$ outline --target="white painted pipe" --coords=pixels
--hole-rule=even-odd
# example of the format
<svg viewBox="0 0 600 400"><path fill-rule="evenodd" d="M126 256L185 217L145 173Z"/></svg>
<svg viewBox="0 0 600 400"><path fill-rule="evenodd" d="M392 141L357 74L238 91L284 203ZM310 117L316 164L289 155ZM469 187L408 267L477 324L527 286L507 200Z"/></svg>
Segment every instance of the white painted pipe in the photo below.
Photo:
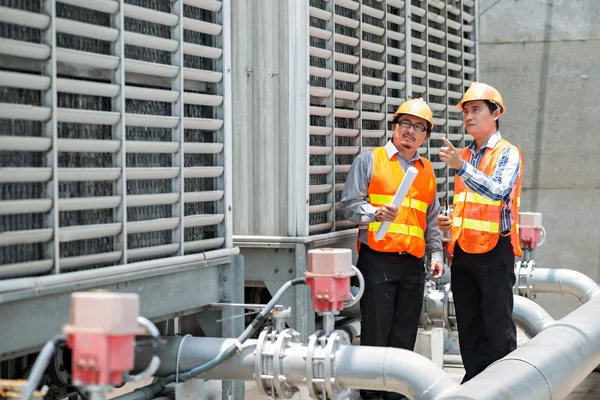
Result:
<svg viewBox="0 0 600 400"><path fill-rule="evenodd" d="M235 246L244 247L244 244L249 243L295 243L302 244L311 243L324 240L340 239L355 238L357 234L358 230L358 228L317 235L296 237L286 236L272 236L250 235L233 235L233 239Z"/></svg>
<svg viewBox="0 0 600 400"><path fill-rule="evenodd" d="M235 247L209 251L204 253L165 258L128 264L75 272L67 274L63 274L39 277L35 278L23 278L7 280L0 283L0 296L4 294L22 290L47 288L53 286L62 284L73 283L95 279L95 280L107 277L134 272L194 263L218 258L234 256L239 254L239 248Z"/></svg>
<svg viewBox="0 0 600 400"><path fill-rule="evenodd" d="M554 324L545 329L527 343L493 364L474 378L458 388L441 396L439 400L454 399L474 400L485 399L525 399L532 400L565 399L600 363L600 296L595 296L588 302Z"/></svg>
<svg viewBox="0 0 600 400"><path fill-rule="evenodd" d="M523 331L528 338L532 338L556 322L540 305L522 296L514 295L513 320L518 327Z"/></svg>
<svg viewBox="0 0 600 400"><path fill-rule="evenodd" d="M418 170L414 167L409 167L406 172L402 181L392 201L392 203L396 208L400 208L405 197L413 182L418 174ZM391 224L388 220L381 223L381 224L375 236L377 240L382 240L387 232Z"/></svg>
<svg viewBox="0 0 600 400"><path fill-rule="evenodd" d="M587 303L556 323L548 326L526 344L495 363L464 385L459 386L447 374L428 359L410 351L389 348L362 346L340 346L334 361L335 387L342 388L384 390L403 393L412 399L427 399L446 400L459 398L464 400L525 398L534 400L566 398L600 362L600 296L595 296ZM180 338L167 338L157 351L162 362L156 376L165 376L174 372L177 364L177 351L181 345L180 369L186 370L212 359L231 344L234 339L207 338L189 338L182 344ZM206 379L219 379L253 381L254 377L256 340L247 340L238 354L202 375ZM293 343L286 349L282 372L290 386L301 386L306 384L306 345ZM150 346L140 346L136 351L136 368L144 369L153 353ZM529 302L517 300L518 307ZM544 321L543 313L533 313Z"/></svg>
<svg viewBox="0 0 600 400"><path fill-rule="evenodd" d="M402 349L366 346L352 346L342 345L336 353L334 369L335 373L335 387L342 388L384 390L402 393L411 399L437 399L443 392L458 387L457 383L432 361L416 353ZM181 344L179 370L184 371L211 360L235 341L234 339L210 338L188 338L184 341L179 337L164 338L157 352L157 356L161 358L161 364L155 376L166 376L175 372L177 361L177 350ZM256 340L247 340L243 345L242 351L202 375L203 379L214 379L248 381L254 381ZM285 351L283 370L286 381L293 386L306 386L306 365L307 345L292 343ZM141 345L136 348L135 367L134 372L141 370L147 365L152 355L151 345Z"/></svg>
<svg viewBox="0 0 600 400"><path fill-rule="evenodd" d="M600 293L600 288L596 282L584 274L574 270L564 269L534 268L532 272L531 277L531 281L534 293L541 293L564 294L569 295L573 297L583 304L587 302L593 297Z"/></svg>
<svg viewBox="0 0 600 400"><path fill-rule="evenodd" d="M430 360L414 352L406 350L393 348L362 346L342 346L336 355L335 369L336 385L343 388L354 388L372 390L383 390L391 392L402 393L410 399L438 399L444 393L450 391L459 386L454 380Z"/></svg>
<svg viewBox="0 0 600 400"><path fill-rule="evenodd" d="M528 338L534 337L544 329L556 322L542 307L533 301L521 296L514 295L513 320L518 328L522 330ZM443 321L445 304L443 291L435 290L425 294L426 313L429 319L439 321ZM355 306L351 308L340 311L341 316L360 318L360 308ZM454 317L455 312L452 306L447 315Z"/></svg>

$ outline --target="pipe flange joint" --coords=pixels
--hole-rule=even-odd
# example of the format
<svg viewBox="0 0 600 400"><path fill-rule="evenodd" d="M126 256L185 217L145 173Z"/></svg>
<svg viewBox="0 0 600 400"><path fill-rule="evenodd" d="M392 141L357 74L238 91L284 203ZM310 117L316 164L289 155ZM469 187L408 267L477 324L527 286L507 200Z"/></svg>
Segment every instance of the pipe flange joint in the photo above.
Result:
<svg viewBox="0 0 600 400"><path fill-rule="evenodd" d="M315 379L316 371L314 370L318 369L318 365L316 365L322 357L321 354L321 346L318 344L324 339L324 333L321 329L310 335L307 347L306 366L306 372L307 386L310 397L316 399L320 399L319 395L325 392L325 389L323 385L323 381Z"/></svg>
<svg viewBox="0 0 600 400"><path fill-rule="evenodd" d="M451 288L451 284L447 283L444 287L444 295L442 300L443 304L443 319L446 329L450 331L456 331L457 329L453 299Z"/></svg>
<svg viewBox="0 0 600 400"><path fill-rule="evenodd" d="M535 300L536 295L533 288L533 280L532 278L534 270L538 267L537 262L534 260L529 260L528 263L529 268L528 269L527 286L527 297L532 300Z"/></svg>
<svg viewBox="0 0 600 400"><path fill-rule="evenodd" d="M286 329L280 332L275 331L271 328L267 328L260 333L256 346L255 369L255 377L259 391L263 394L275 398L291 398L298 392L298 388L289 384L285 376L283 369L283 361L286 349L290 347L291 343L300 343L300 334L292 329Z"/></svg>
<svg viewBox="0 0 600 400"><path fill-rule="evenodd" d="M520 277L521 269L523 262L519 260L515 262L515 268L514 266L515 272L516 282L514 286L513 287L513 294L518 295L520 295Z"/></svg>
<svg viewBox="0 0 600 400"><path fill-rule="evenodd" d="M434 322L430 319L429 314L428 300L429 294L435 291L435 282L430 280L425 283L424 293L423 300L423 304L420 317L420 321L421 325L424 330L431 330L434 326Z"/></svg>
<svg viewBox="0 0 600 400"><path fill-rule="evenodd" d="M535 294L533 290L532 277L533 270L537 267L537 263L533 260L527 261L519 261L515 263L515 268L516 282L513 288L513 293L517 294L526 298L533 300L535 299Z"/></svg>
<svg viewBox="0 0 600 400"><path fill-rule="evenodd" d="M328 398L332 399L341 398L348 398L350 395L350 389L340 389L335 383L335 361L336 353L341 345L349 345L350 341L348 335L342 331L334 331L330 336L326 336L320 331L314 334L309 338L309 342L306 363L306 372L307 384L311 398L318 399Z"/></svg>

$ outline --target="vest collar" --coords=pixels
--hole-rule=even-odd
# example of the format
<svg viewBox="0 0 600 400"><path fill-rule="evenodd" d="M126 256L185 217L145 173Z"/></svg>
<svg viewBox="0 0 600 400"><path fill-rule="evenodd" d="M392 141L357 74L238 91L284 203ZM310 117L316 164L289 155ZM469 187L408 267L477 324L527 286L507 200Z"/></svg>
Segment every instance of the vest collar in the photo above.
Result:
<svg viewBox="0 0 600 400"><path fill-rule="evenodd" d="M480 152L484 149L488 148L492 150L502 137L499 131L496 131L480 149ZM468 148L474 157L477 154L475 150L476 143L474 140L468 147Z"/></svg>
<svg viewBox="0 0 600 400"><path fill-rule="evenodd" d="M391 160L394 156L398 154L398 150L397 149L391 140L387 142L385 146L384 145L387 155L388 159ZM416 160L421 160L418 150L417 150L414 157L407 161L407 162L418 161ZM400 157L399 155L396 157Z"/></svg>

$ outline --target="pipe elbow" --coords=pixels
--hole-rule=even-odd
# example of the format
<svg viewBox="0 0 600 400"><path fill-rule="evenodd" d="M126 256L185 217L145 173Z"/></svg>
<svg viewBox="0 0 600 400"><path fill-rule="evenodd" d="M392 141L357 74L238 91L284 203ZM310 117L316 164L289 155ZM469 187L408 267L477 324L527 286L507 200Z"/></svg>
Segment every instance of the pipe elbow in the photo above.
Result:
<svg viewBox="0 0 600 400"><path fill-rule="evenodd" d="M567 269L561 269L559 273L559 284L561 293L570 295L578 300L582 304L584 304L590 300L600 289L595 281L586 275L578 271Z"/></svg>
<svg viewBox="0 0 600 400"><path fill-rule="evenodd" d="M404 394L416 399L435 399L445 392L458 387L458 384L441 369L428 359L416 353L393 348L389 348L385 356L383 368L384 384L388 390Z"/></svg>

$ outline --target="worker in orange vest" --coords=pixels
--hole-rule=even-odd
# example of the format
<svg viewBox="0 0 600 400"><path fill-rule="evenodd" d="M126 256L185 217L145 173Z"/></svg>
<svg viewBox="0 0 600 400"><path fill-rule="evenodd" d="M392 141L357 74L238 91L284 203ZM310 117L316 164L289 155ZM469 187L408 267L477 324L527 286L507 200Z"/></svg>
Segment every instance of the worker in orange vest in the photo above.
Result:
<svg viewBox="0 0 600 400"><path fill-rule="evenodd" d="M451 270L451 285L458 327L461 354L466 372L462 382L468 381L494 362L516 349L516 328L512 318L513 302L512 288L515 283L514 263L516 256L522 256L518 238L518 222L523 160L519 149L500 136L498 119L506 111L501 95L494 87L474 81L456 107L462 111L465 129L475 140L459 152L448 140L444 139L446 146L441 148L439 156L441 160L457 171L454 186L453 213L451 217L440 215L437 220L440 230L452 232L449 250L453 255Z"/></svg>
<svg viewBox="0 0 600 400"><path fill-rule="evenodd" d="M361 345L393 347L414 350L421 311L423 304L425 269L423 257L427 253L431 261L430 272L434 278L440 278L443 273L441 233L435 222L441 208L436 193L436 178L430 161L420 156L417 150L429 137L434 125L432 111L422 98L405 101L392 117L392 140L385 145L360 154L354 161L349 171L341 199L340 205L345 217L359 225L358 243L359 253L357 264L365 279L365 290L360 303L362 317ZM401 206L397 209L391 202L408 168L413 165L419 172ZM375 398L398 399L404 396L383 392L361 391L362 398ZM379 241L374 236L383 221L392 222L385 237Z"/></svg>

